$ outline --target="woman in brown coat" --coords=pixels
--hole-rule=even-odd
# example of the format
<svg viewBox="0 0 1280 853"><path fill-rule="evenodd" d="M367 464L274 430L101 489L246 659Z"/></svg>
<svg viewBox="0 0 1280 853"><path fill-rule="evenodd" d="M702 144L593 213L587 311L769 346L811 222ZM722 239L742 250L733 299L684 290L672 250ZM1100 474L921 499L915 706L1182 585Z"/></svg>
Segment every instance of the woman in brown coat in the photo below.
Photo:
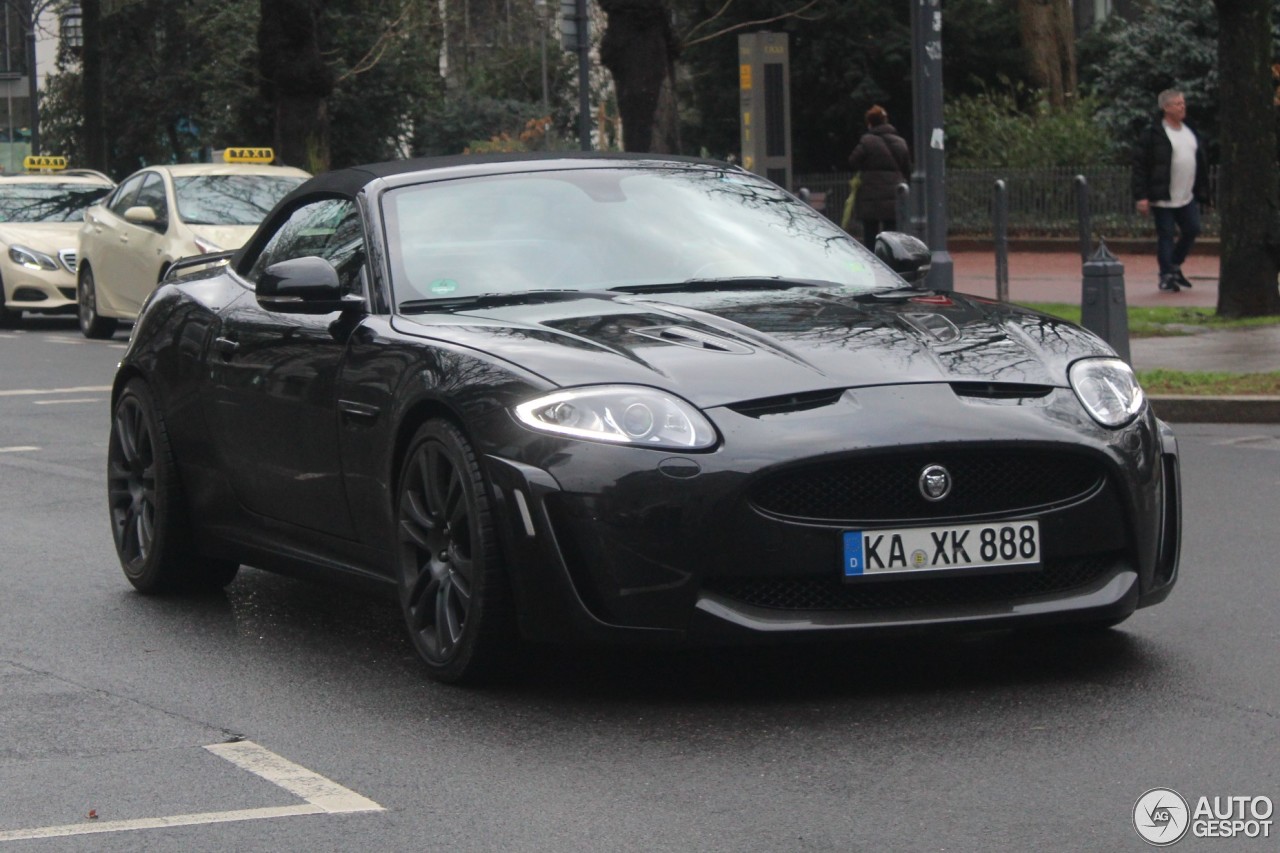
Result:
<svg viewBox="0 0 1280 853"><path fill-rule="evenodd" d="M854 203L853 219L863 222L864 244L873 248L876 235L882 230L896 230L896 188L898 184L909 181L911 170L911 158L907 143L887 120L887 114L883 107L876 105L870 108L865 115L868 132L864 134L849 158L850 166L861 175Z"/></svg>

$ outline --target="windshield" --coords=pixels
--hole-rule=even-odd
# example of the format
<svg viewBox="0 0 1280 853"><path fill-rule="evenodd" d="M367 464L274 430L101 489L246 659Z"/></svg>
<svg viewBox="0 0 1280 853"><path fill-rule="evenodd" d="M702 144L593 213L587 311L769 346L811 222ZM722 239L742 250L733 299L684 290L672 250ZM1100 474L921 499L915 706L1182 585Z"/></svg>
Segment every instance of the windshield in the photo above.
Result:
<svg viewBox="0 0 1280 853"><path fill-rule="evenodd" d="M303 177L254 174L206 175L175 177L174 181L179 217L189 225L258 225L281 198L304 181Z"/></svg>
<svg viewBox="0 0 1280 853"><path fill-rule="evenodd" d="M0 222L69 222L83 220L83 211L111 191L110 186L55 184L16 184L5 186L0 183Z"/></svg>
<svg viewBox="0 0 1280 853"><path fill-rule="evenodd" d="M772 184L742 172L704 167L646 168L623 167L550 171L446 181L391 190L383 200L397 302L548 290L581 290L740 279L818 284L855 292L902 287L901 281L837 225Z"/></svg>

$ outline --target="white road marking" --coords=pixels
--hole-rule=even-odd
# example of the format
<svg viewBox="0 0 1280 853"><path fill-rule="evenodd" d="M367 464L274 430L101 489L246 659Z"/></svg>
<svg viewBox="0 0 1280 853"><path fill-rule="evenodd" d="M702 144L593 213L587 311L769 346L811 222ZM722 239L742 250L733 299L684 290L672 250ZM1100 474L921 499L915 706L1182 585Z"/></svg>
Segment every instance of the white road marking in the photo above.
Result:
<svg viewBox="0 0 1280 853"><path fill-rule="evenodd" d="M36 405L53 405L102 402L104 398L73 398L69 399L49 400L38 400L32 402Z"/></svg>
<svg viewBox="0 0 1280 853"><path fill-rule="evenodd" d="M342 812L384 811L379 804L295 763L291 762L251 741L215 744L204 747L209 751L264 779L285 789L327 812Z"/></svg>
<svg viewBox="0 0 1280 853"><path fill-rule="evenodd" d="M13 396L32 396L77 393L99 393L111 391L111 386L79 386L75 387L44 389L16 389L0 390L0 397Z"/></svg>
<svg viewBox="0 0 1280 853"><path fill-rule="evenodd" d="M8 447L0 447L0 453L13 453L37 451L42 448L35 446L10 446Z"/></svg>
<svg viewBox="0 0 1280 853"><path fill-rule="evenodd" d="M386 811L379 804L324 777L284 758L250 741L207 745L206 750L304 799L305 803L297 805L175 815L152 818L84 823L27 829L0 831L0 841L58 837L170 827L276 818L306 815Z"/></svg>

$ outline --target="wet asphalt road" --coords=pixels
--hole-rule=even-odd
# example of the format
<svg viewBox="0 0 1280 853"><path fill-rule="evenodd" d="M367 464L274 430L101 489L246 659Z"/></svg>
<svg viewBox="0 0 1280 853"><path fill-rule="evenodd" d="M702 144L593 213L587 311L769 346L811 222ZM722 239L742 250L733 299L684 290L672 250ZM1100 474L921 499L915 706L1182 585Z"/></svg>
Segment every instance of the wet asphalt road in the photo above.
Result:
<svg viewBox="0 0 1280 853"><path fill-rule="evenodd" d="M44 321L20 332L0 331L0 850L579 851L1146 850L1131 823L1136 798L1151 787L1171 787L1192 801L1199 796L1280 796L1280 425L1179 425L1186 495L1182 579L1165 605L1139 612L1118 630L1081 640L1005 636L737 652L527 652L525 665L511 685L477 692L444 687L426 680L388 600L245 569L223 596L155 600L134 594L117 567L104 509L107 387L125 341L85 342L70 322ZM204 748L240 736L317 776L301 793L230 763ZM175 815L204 816L188 826L128 829L96 835L1 840L18 830L136 821L141 828ZM300 806L317 787L351 792L383 809L309 814ZM1269 841L1183 839L1176 850L1276 850L1277 830Z"/></svg>

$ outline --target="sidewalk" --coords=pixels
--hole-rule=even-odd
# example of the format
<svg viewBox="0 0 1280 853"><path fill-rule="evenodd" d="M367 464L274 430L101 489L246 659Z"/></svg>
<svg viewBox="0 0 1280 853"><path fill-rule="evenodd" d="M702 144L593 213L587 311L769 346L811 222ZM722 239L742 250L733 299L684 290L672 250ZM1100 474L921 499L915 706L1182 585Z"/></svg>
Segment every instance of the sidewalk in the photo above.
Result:
<svg viewBox="0 0 1280 853"><path fill-rule="evenodd" d="M1199 332L1181 337L1130 339L1131 360L1136 369L1254 373L1280 371L1280 324L1244 330ZM1183 272L1195 287L1174 293L1158 291L1156 261L1152 254L1117 253L1117 258L1124 267L1126 303L1130 306L1183 306L1216 307L1218 295L1219 258L1215 255L1194 254L1183 264ZM1017 303L1036 302L1080 304L1082 289L1082 259L1077 251L1011 251L1008 259L1009 299ZM1234 398L1204 398L1169 397L1152 399L1160 416L1172 421L1228 421L1280 423L1280 397ZM963 250L952 253L954 290L995 298L995 257L992 251Z"/></svg>
<svg viewBox="0 0 1280 853"><path fill-rule="evenodd" d="M1126 302L1132 306L1166 305L1215 307L1218 296L1219 257L1206 255L1191 255L1183 265L1183 272L1195 287L1175 293L1159 292L1155 255L1129 254L1115 255L1124 268ZM1082 259L1076 251L1036 252L1019 251L1009 253L1009 296L1013 302L1053 302L1079 304L1082 290ZM995 257L992 251L959 251L952 254L955 290L995 298Z"/></svg>

